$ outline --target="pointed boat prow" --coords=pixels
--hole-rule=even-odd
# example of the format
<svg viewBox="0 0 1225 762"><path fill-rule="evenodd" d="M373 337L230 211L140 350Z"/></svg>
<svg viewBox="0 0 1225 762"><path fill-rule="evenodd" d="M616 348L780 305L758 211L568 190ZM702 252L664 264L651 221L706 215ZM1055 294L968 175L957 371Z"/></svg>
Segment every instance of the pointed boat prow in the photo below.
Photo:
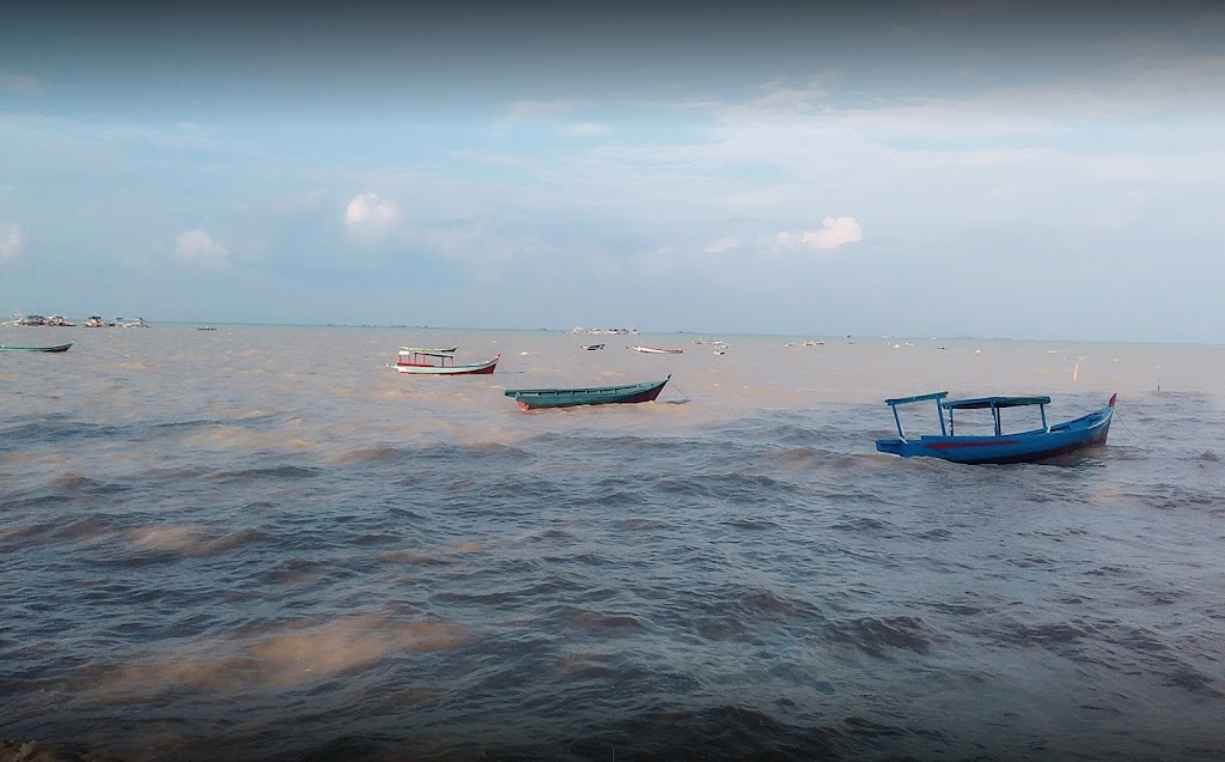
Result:
<svg viewBox="0 0 1225 762"><path fill-rule="evenodd" d="M1117 392L1110 397L1108 404L1108 408L1109 407L1113 408L1115 405L1117 396Z"/></svg>

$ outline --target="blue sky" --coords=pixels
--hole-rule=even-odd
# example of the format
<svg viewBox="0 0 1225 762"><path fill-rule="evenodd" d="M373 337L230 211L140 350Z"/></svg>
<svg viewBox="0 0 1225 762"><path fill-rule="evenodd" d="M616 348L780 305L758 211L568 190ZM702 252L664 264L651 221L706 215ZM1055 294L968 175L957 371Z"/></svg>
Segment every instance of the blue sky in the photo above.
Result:
<svg viewBox="0 0 1225 762"><path fill-rule="evenodd" d="M148 321L372 324L514 329L635 326L644 331L810 335L884 335L1225 343L1225 12L1208 3L1102 6L1013 2L880 2L864 13L768 3L736 8L451 4L446 12L407 7L316 5L277 13L221 4L110 8L52 1L0 10L0 313L142 316Z"/></svg>

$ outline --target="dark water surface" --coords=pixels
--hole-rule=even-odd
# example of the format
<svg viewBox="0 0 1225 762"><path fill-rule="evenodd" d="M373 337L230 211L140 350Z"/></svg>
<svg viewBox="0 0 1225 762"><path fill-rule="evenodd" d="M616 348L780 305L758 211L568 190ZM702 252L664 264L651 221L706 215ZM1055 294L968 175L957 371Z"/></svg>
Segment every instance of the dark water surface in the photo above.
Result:
<svg viewBox="0 0 1225 762"><path fill-rule="evenodd" d="M410 332L385 329L154 326L148 329L10 329L28 343L55 336L78 342L67 355L0 356L0 738L79 744L137 760L544 760L1225 759L1225 389L1225 348L970 342L831 341L820 347L784 347L784 339L733 336L723 357L681 336L639 337L645 343L687 347L684 356L639 356L623 340L541 332ZM883 398L943 389L957 394L1051 393L1052 421L1083 414L1119 391L1118 414L1108 447L1057 465L968 467L875 454L872 440L893 430ZM656 404L522 413L503 388L646 380L674 374ZM411 379L384 368L398 345L459 343L461 362L504 356L494 376ZM577 349L595 339L610 342L602 353Z"/></svg>

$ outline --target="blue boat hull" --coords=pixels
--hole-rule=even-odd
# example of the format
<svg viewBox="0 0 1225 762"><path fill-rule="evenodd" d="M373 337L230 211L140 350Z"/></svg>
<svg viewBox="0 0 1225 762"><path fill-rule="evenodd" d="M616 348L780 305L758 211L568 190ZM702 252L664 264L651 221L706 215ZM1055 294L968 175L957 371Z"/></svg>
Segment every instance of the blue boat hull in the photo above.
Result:
<svg viewBox="0 0 1225 762"><path fill-rule="evenodd" d="M1047 430L1041 429L1000 436L957 436L925 435L917 439L885 439L876 441L877 451L908 457L932 457L964 464L998 464L1038 462L1082 449L1105 444L1113 415L1113 405L1107 405L1085 416L1052 426Z"/></svg>

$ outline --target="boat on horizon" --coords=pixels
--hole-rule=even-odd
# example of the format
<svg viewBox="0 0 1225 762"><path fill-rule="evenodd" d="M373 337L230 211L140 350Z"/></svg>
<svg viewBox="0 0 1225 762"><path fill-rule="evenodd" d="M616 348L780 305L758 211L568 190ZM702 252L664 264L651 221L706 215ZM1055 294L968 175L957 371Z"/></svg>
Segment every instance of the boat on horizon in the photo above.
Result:
<svg viewBox="0 0 1225 762"><path fill-rule="evenodd" d="M670 378L670 373L665 379L655 381L599 387L568 388L509 389L504 391L505 396L514 398L521 410L527 410L608 404L630 404L654 401L658 396Z"/></svg>
<svg viewBox="0 0 1225 762"><path fill-rule="evenodd" d="M1105 444L1118 395L1113 393L1105 406L1078 418L1053 425L1047 424L1045 407L1051 401L1049 396L995 396L947 400L948 391L944 391L907 397L884 400L892 409L899 438L876 440L876 450L905 457L932 457L963 464L996 464L1041 462L1060 455ZM941 434L923 435L916 439L906 438L897 407L924 401L934 401ZM1004 434L1001 418L1001 410L1037 405L1041 419L1041 427L1014 433ZM993 435L956 434L954 411L989 410L993 425ZM948 414L947 427L944 415L946 410Z"/></svg>
<svg viewBox="0 0 1225 762"><path fill-rule="evenodd" d="M637 345L636 346L630 347L639 353L648 354L680 354L684 352L684 350L680 348L660 348Z"/></svg>

